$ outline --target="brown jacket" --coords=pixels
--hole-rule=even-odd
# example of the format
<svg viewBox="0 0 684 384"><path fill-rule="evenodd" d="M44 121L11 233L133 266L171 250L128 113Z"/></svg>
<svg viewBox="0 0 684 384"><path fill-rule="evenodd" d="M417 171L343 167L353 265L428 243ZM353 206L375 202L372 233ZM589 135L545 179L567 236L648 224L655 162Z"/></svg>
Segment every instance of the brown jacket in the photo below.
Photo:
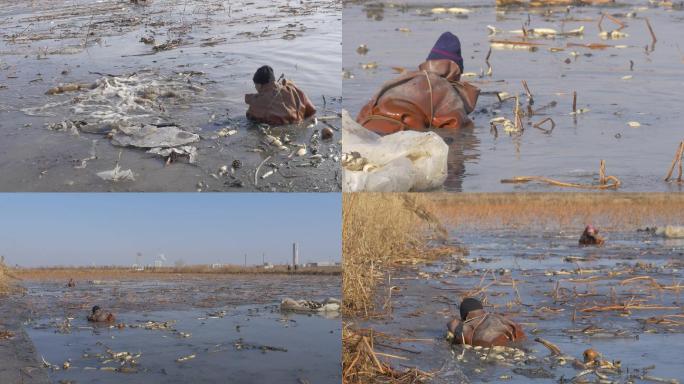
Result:
<svg viewBox="0 0 684 384"><path fill-rule="evenodd" d="M429 60L421 64L418 71L409 72L384 84L380 90L361 110L356 120L366 128L379 134L388 134L406 130L426 130L430 128L459 128L472 122L467 115L474 109L480 90L469 83L460 81L461 72L459 66L452 60Z"/></svg>
<svg viewBox="0 0 684 384"><path fill-rule="evenodd" d="M91 322L114 322L116 318L115 319L115 315L111 313L107 313L101 309L99 309L94 312L89 315L88 314L87 320Z"/></svg>
<svg viewBox="0 0 684 384"><path fill-rule="evenodd" d="M316 110L307 96L290 81L283 79L282 81L264 85L260 91L256 94L245 94L245 101L249 106L248 110L246 114L249 119L262 123L273 125L281 125L301 122L302 120L315 114Z"/></svg>
<svg viewBox="0 0 684 384"><path fill-rule="evenodd" d="M585 230L581 236L579 242L581 246L593 245L602 246L605 242L604 238L598 235L598 231L597 230L595 234L591 235L586 229Z"/></svg>
<svg viewBox="0 0 684 384"><path fill-rule="evenodd" d="M483 310L475 310L468 313L467 319L463 322L460 318L452 320L447 326L449 331L453 333L455 343L459 344L463 343L475 346L481 346L485 347L496 346L505 346L512 342L524 340L526 337L521 326L503 316L495 314L487 313Z"/></svg>

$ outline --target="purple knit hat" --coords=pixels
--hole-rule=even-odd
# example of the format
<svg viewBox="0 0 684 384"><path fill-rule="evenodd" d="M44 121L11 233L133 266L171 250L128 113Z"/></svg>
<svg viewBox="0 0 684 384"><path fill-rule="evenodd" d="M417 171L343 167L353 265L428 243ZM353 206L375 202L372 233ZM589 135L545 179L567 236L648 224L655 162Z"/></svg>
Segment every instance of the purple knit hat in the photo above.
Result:
<svg viewBox="0 0 684 384"><path fill-rule="evenodd" d="M461 46L459 38L450 32L444 32L438 39L427 58L427 60L436 60L447 59L456 62L463 73L463 59L461 55Z"/></svg>

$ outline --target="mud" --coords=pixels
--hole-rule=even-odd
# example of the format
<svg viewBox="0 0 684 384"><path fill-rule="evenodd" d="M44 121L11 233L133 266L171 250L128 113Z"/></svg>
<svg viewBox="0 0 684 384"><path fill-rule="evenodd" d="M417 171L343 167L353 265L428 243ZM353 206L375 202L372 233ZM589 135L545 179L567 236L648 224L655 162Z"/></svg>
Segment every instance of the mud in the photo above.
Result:
<svg viewBox="0 0 684 384"><path fill-rule="evenodd" d="M284 1L158 1L136 4L125 0L48 2L44 1L9 3L0 6L0 103L0 155L0 190L14 191L339 191L338 159L340 138L338 114L341 108L340 52L341 30L341 3L336 0L309 2L297 5ZM277 75L284 74L307 93L324 119L267 130L245 119L244 94L254 92L251 78L255 69L264 64L272 65ZM189 164L187 156L163 155L145 152L150 148L116 147L105 134L113 128L132 123L176 128L197 135L195 164ZM117 165L134 173L135 179L116 182L101 179L96 173L112 169ZM287 140L287 150L274 148L264 142L267 132ZM274 169L272 176L254 181L256 167L264 161L261 173ZM329 126L336 128L330 140L320 140L320 131ZM307 152L302 156L292 155L306 144ZM226 165L229 172L219 172Z"/></svg>
<svg viewBox="0 0 684 384"><path fill-rule="evenodd" d="M620 178L622 191L681 191L681 184L663 182L681 138L679 109L684 58L680 45L680 27L684 14L681 8L631 0L604 7L495 7L494 2L474 1L459 2L457 6L470 12L459 14L447 11L448 5L433 1L383 2L347 2L344 7L343 66L344 106L354 117L382 83L398 75L394 68L414 69L424 59L441 32L451 31L460 37L465 63L466 80L481 88L483 92L473 115L474 126L442 135L450 146L449 173L444 189L450 191L563 191L574 190L542 183L504 184L500 180L521 176L543 176L569 183L598 185L599 160L605 159L607 174ZM519 97L523 111L527 112L527 96L522 83L525 79L533 96L535 115L523 117L523 132L506 132L504 128L490 129L490 119L503 117L513 121L514 99L500 102L496 94L501 92ZM626 24L620 31L629 36L607 40L600 36L599 23L603 12ZM527 41L539 45L532 48L489 41L520 40L519 31L523 28L541 31L535 35L531 32ZM600 23L604 32L619 29L618 25L606 18ZM657 39L654 46L645 18L649 20ZM533 125L551 117L555 126L548 122L536 129ZM606 44L605 49L591 49L581 45ZM577 93L576 109L583 113L573 114L573 92ZM557 34L544 36L544 29L554 29ZM563 33L585 27L582 34ZM497 30L490 35L489 25Z"/></svg>
<svg viewBox="0 0 684 384"><path fill-rule="evenodd" d="M540 229L536 231L510 229L484 232L471 231L453 231L450 242L468 247L469 253L424 266L395 268L382 291L392 285L391 315L388 320L375 320L357 323L391 335L396 341L387 347L375 347L379 351L408 359L385 359L396 366L415 367L435 374L435 382L497 382L528 383L530 378L539 383L567 382L585 370L574 366L576 358L581 361L584 349L593 348L601 354L601 359L621 368L603 372L611 382L640 381L643 376L682 380L682 358L676 351L684 339L683 309L678 286L682 279L681 256L684 252L684 242L655 237L643 231L607 232L607 245L601 248L577 246L577 240L582 228ZM509 354L452 346L445 340L447 321L458 314L458 305L463 297L472 295L484 299L487 311L507 314L522 325L528 338ZM542 338L555 344L561 351L561 356L552 356L547 347L535 342L534 338ZM581 377L576 381L598 382L599 378L592 373ZM602 311L608 305L628 305L622 309ZM659 305L662 309L638 309Z"/></svg>
<svg viewBox="0 0 684 384"><path fill-rule="evenodd" d="M281 312L278 305L283 297L306 297L319 300L329 297L339 297L339 278L333 277L253 277L187 278L141 281L111 280L86 282L78 281L76 288L66 288L63 282L23 281L27 291L25 301L30 310L25 327L40 356L45 360L51 382L89 382L116 383L121 381L147 383L178 382L216 382L228 379L243 382L339 382L341 373L339 367L341 323L335 314L311 315ZM116 324L87 323L86 315L94 303L116 314ZM314 290L319 297L310 297Z"/></svg>
<svg viewBox="0 0 684 384"><path fill-rule="evenodd" d="M49 382L47 370L41 364L34 345L23 328L22 321L27 315L27 308L18 295L10 297L2 297L0 301L0 330L5 336L0 339L0 373L0 382L9 383L44 384Z"/></svg>

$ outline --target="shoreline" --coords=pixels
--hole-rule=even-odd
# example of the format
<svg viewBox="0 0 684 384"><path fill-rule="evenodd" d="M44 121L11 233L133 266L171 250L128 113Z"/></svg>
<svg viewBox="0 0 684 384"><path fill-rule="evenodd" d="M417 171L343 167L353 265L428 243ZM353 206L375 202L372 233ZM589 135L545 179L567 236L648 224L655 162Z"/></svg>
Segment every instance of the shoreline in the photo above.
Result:
<svg viewBox="0 0 684 384"><path fill-rule="evenodd" d="M0 299L0 322L1 330L12 332L13 336L7 339L0 339L0 361L4 362L0 366L0 383L46 384L50 382L47 371L39 361L37 351L33 343L24 329L23 322L27 320L29 311L19 292Z"/></svg>

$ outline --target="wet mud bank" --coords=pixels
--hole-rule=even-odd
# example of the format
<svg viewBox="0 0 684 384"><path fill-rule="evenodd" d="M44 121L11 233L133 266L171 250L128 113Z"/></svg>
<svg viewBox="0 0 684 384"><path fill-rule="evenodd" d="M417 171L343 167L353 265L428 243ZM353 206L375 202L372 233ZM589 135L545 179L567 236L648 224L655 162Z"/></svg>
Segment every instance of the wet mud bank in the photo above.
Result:
<svg viewBox="0 0 684 384"><path fill-rule="evenodd" d="M9 383L49 384L48 373L40 361L34 345L23 327L23 322L29 319L29 310L18 293L9 297L3 297L0 301L0 362L0 382Z"/></svg>
<svg viewBox="0 0 684 384"><path fill-rule="evenodd" d="M123 0L54 2L46 1L0 5L0 117L0 138L0 189L12 191L339 191L339 113L341 109L341 82L340 77L341 5L340 1L318 1L297 5L286 2L198 1L160 1L135 3ZM271 127L250 123L245 116L244 94L253 93L252 73L263 64L270 64L277 73L295 82L310 98L318 110L317 118L295 126ZM321 133L331 128L332 138Z"/></svg>
<svg viewBox="0 0 684 384"><path fill-rule="evenodd" d="M280 310L280 301L284 298L319 300L340 296L340 279L336 276L222 276L151 280L102 280L78 281L75 288L67 288L64 282L26 280L22 283L28 290L23 302L31 314L24 327L36 347L42 365L47 366L50 382L89 382L116 383L121 381L147 383L178 382L219 382L228 379L240 382L340 382L339 366L341 323L338 312L301 313ZM96 304L116 315L113 323L91 323L85 319L91 307Z"/></svg>
<svg viewBox="0 0 684 384"><path fill-rule="evenodd" d="M354 117L384 82L396 77L402 70L413 70L422 62L441 33L449 31L459 36L465 65L463 78L483 91L472 116L473 126L442 134L449 147L449 172L443 190L475 192L518 191L574 191L577 186L600 186L599 167L602 159L606 164L606 176L615 176L620 182L619 191L681 191L681 183L669 183L664 180L682 137L679 130L681 115L677 110L684 63L681 50L677 47L684 10L676 3L629 0L603 6L498 6L491 2L474 1L460 2L457 7L433 1L387 2L345 2L343 64L344 107ZM514 124L516 109L523 124ZM559 182L551 183L536 177L545 177Z"/></svg>
<svg viewBox="0 0 684 384"><path fill-rule="evenodd" d="M681 370L682 357L675 351L684 340L683 306L680 299L684 245L681 239L667 239L652 233L622 230L606 231L607 243L602 247L579 247L577 241L581 228L560 230L542 229L531 231L516 229L485 231L453 231L448 242L468 250L433 263L397 267L388 272L379 294L389 314L387 318L354 321L355 327L372 329L376 336L375 350L379 359L396 367L414 367L429 374L431 382L497 382L528 383L532 378L536 382L681 382L684 377ZM447 321L458 315L458 306L462 298L471 296L482 299L487 311L506 314L523 326L528 339L508 349L463 348L445 341ZM583 363L583 352L590 347L600 354L598 365L588 366ZM551 342L549 349L534 339Z"/></svg>

